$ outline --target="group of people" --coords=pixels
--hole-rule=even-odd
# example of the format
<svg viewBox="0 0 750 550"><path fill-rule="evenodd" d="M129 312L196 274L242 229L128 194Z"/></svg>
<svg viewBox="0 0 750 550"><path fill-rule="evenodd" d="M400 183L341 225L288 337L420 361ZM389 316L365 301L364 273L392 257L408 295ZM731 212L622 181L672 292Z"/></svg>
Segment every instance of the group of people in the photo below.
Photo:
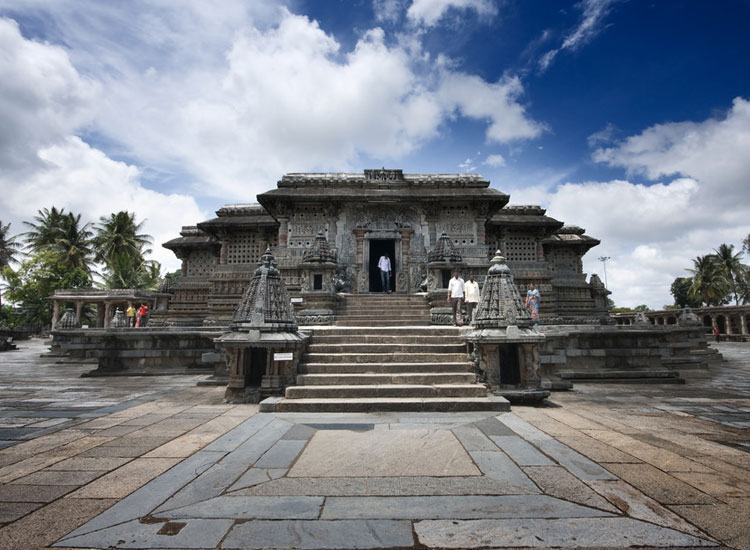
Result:
<svg viewBox="0 0 750 550"><path fill-rule="evenodd" d="M126 312L126 316L128 327L134 328L137 327L145 327L147 323L149 310L147 304L142 304L136 309L132 303L129 303Z"/></svg>
<svg viewBox="0 0 750 550"><path fill-rule="evenodd" d="M452 313L452 322L454 326L459 326L463 324L462 304L465 303L468 323L472 325L474 311L479 301L480 295L480 291L478 283L474 279L474 275L470 273L468 281L464 281L461 277L459 271L454 271L453 276L450 280L448 286L448 294L447 301L451 303ZM539 292L535 287L534 283L531 283L526 294L525 306L528 310L535 324L539 324L539 306L541 297Z"/></svg>

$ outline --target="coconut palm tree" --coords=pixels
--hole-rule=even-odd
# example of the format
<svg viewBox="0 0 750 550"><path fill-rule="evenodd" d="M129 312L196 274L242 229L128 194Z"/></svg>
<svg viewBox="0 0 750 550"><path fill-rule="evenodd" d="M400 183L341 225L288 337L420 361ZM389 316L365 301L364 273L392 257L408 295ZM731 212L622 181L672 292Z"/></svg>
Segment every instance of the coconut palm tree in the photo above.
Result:
<svg viewBox="0 0 750 550"><path fill-rule="evenodd" d="M0 273L3 268L11 263L17 261L16 254L20 253L19 245L15 242L15 237L9 235L10 223L3 225L2 221L0 221ZM2 297L0 294L0 305L2 305Z"/></svg>
<svg viewBox="0 0 750 550"><path fill-rule="evenodd" d="M0 222L0 270L7 265L17 261L16 254L20 254L20 248L18 244L15 240L15 236L11 236L9 233L11 223L3 225L1 220Z"/></svg>
<svg viewBox="0 0 750 550"><path fill-rule="evenodd" d="M65 216L64 208L59 210L54 205L50 209L44 208L38 211L37 215L33 218L36 223L28 222L22 222L31 228L31 230L20 235L25 238L27 246L34 252L39 252L47 248L56 244L61 235Z"/></svg>
<svg viewBox="0 0 750 550"><path fill-rule="evenodd" d="M97 233L93 240L96 251L96 260L108 264L114 262L116 257L122 254L126 254L135 258L141 258L150 251L143 248L152 242L152 237L140 232L144 222L135 224L135 214L124 211L112 213L109 217L104 216L100 217L100 224L95 226Z"/></svg>
<svg viewBox="0 0 750 550"><path fill-rule="evenodd" d="M91 266L93 258L92 239L93 235L89 228L89 223L81 225L81 214L76 215L69 213L63 216L60 233L53 247L55 250L59 251L65 264L72 269L80 268L87 273L91 273Z"/></svg>
<svg viewBox="0 0 750 550"><path fill-rule="evenodd" d="M161 267L158 262L150 260L144 260L139 256L134 257L126 253L120 253L113 258L107 265L107 267L102 276L103 280L103 287L111 289L155 289L158 284Z"/></svg>
<svg viewBox="0 0 750 550"><path fill-rule="evenodd" d="M693 280L689 290L689 294L694 297L700 297L706 305L718 304L726 295L728 288L728 282L721 267L720 266L716 256L711 254L703 256L698 256L693 261L694 267L691 269L687 269L692 275Z"/></svg>
<svg viewBox="0 0 750 550"><path fill-rule="evenodd" d="M721 244L714 252L719 266L723 273L728 283L736 304L739 305L739 299L737 291L737 283L742 273L742 251L734 253L734 245Z"/></svg>

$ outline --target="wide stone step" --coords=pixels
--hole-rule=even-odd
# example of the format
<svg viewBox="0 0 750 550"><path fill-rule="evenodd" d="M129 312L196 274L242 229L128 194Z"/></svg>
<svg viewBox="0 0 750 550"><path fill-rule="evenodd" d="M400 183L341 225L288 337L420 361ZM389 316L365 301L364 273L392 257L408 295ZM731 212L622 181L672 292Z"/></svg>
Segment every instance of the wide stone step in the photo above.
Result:
<svg viewBox="0 0 750 550"><path fill-rule="evenodd" d="M302 399L270 398L262 402L260 406L261 412L376 412L380 411L389 412L439 412L462 411L510 411L510 404L505 398L490 395L486 397L466 398L380 398L326 399Z"/></svg>
<svg viewBox="0 0 750 550"><path fill-rule="evenodd" d="M410 318L406 319L376 320L368 319L345 320L336 319L336 326L366 327L384 327L407 326L430 326L430 319L424 319L420 317L414 319Z"/></svg>
<svg viewBox="0 0 750 550"><path fill-rule="evenodd" d="M299 369L300 374L364 374L368 373L387 374L420 373L453 373L460 372L473 373L473 365L465 360L461 362L430 362L420 363L392 362L350 363L313 362L300 364Z"/></svg>
<svg viewBox="0 0 750 550"><path fill-rule="evenodd" d="M447 343L448 344L397 343L313 343L308 346L308 354L357 354L376 353L380 354L405 353L431 354L440 353L465 353L465 345L459 343L455 344Z"/></svg>
<svg viewBox="0 0 750 550"><path fill-rule="evenodd" d="M477 384L418 385L412 384L384 384L380 385L339 385L293 386L286 389L286 397L290 399L351 398L366 398L389 397L412 398L457 397L483 397L487 395L487 390L483 385Z"/></svg>
<svg viewBox="0 0 750 550"><path fill-rule="evenodd" d="M322 326L324 327L316 327L312 332L315 338L322 336L358 336L362 335L373 336L395 336L399 337L408 336L451 336L458 337L460 334L460 329L456 327L444 326L395 327L378 327L374 326L354 327Z"/></svg>
<svg viewBox="0 0 750 550"><path fill-rule="evenodd" d="M339 335L326 335L314 333L311 345L324 344L353 344L357 343L368 344L432 344L455 345L463 345L463 341L459 339L457 335L452 334L448 335L429 336L409 335L358 334L350 335L343 334Z"/></svg>
<svg viewBox="0 0 750 550"><path fill-rule="evenodd" d="M337 311L340 314L364 314L387 313L396 313L400 311L417 311L425 313L429 313L430 309L427 305L422 306L417 304L403 304L404 310L398 310L396 305L386 305L356 306L358 307L345 306Z"/></svg>
<svg viewBox="0 0 750 550"><path fill-rule="evenodd" d="M406 352L378 353L354 353L306 353L302 362L309 363L417 363L448 362L454 363L468 362L467 353L410 353Z"/></svg>
<svg viewBox="0 0 750 550"><path fill-rule="evenodd" d="M468 372L457 372L437 373L433 372L419 373L389 373L375 374L371 373L359 374L301 374L297 376L297 384L309 386L316 385L370 385L393 384L425 384L429 385L442 384L473 384L476 379L475 374Z"/></svg>

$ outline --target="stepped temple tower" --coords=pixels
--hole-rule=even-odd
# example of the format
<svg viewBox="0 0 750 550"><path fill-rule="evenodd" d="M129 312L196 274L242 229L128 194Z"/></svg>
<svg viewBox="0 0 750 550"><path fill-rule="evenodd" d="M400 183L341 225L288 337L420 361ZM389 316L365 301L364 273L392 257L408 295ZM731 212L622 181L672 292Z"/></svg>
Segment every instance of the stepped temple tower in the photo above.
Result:
<svg viewBox="0 0 750 550"><path fill-rule="evenodd" d="M337 292L364 294L381 292L377 263L381 254L388 253L393 265L392 290L397 294L440 293L455 267L465 275L472 273L482 282L496 249L506 258L521 292L533 281L542 294L541 317L546 324L596 322L606 314L606 291L597 278L587 281L580 258L600 241L586 235L582 229L551 218L538 206L509 206L509 196L490 187L490 182L475 174L403 174L401 170L377 169L356 173L284 174L276 189L258 195L257 204L228 204L217 211L217 217L182 229L180 237L163 244L182 260L182 274L174 283L169 308L155 315L154 322L165 326L227 326L266 248L270 246L302 324L329 324L334 321ZM431 300L433 325L447 322L443 301Z"/></svg>

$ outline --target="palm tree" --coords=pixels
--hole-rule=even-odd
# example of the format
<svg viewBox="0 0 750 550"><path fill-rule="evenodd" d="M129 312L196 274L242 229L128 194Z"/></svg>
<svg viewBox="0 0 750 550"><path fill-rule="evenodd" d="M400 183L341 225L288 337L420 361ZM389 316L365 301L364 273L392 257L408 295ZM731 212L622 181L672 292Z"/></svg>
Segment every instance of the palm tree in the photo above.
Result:
<svg viewBox="0 0 750 550"><path fill-rule="evenodd" d="M728 282L736 304L739 305L739 300L737 290L737 282L741 274L742 268L742 252L734 253L734 245L721 244L718 249L714 250L718 264Z"/></svg>
<svg viewBox="0 0 750 550"><path fill-rule="evenodd" d="M16 254L20 254L20 249L18 244L15 240L16 236L9 236L10 223L3 225L1 220L0 223L0 271L4 267L12 262L17 262Z"/></svg>
<svg viewBox="0 0 750 550"><path fill-rule="evenodd" d="M687 269L692 275L693 281L688 292L693 297L699 296L706 305L711 305L713 302L718 304L727 293L728 283L715 255L708 255L696 257L693 261L694 265L694 269Z"/></svg>
<svg viewBox="0 0 750 550"><path fill-rule="evenodd" d="M81 225L81 214L76 215L69 213L63 217L59 236L57 239L53 248L60 252L66 265L72 269L79 268L87 273L91 273L91 266L93 254L92 245L92 239L93 235L89 228L89 223Z"/></svg>
<svg viewBox="0 0 750 550"><path fill-rule="evenodd" d="M108 264L114 263L116 257L122 254L140 258L151 250L144 250L144 247L152 242L151 236L139 232L142 228L144 222L135 224L135 215L125 211L110 214L109 218L102 216L100 220L100 224L95 226L97 234L92 241L96 250L96 260Z"/></svg>
<svg viewBox="0 0 750 550"><path fill-rule="evenodd" d="M33 218L36 223L28 222L22 222L32 229L22 235L25 239L28 247L35 252L39 252L50 246L54 246L61 235L65 216L64 208L59 210L54 205L50 209L44 208L38 211L38 215Z"/></svg>
<svg viewBox="0 0 750 550"><path fill-rule="evenodd" d="M3 268L11 263L17 261L16 254L20 253L20 249L15 240L15 236L9 236L10 223L3 225L1 220L0 222L0 273ZM2 297L0 294L0 305L2 305Z"/></svg>
<svg viewBox="0 0 750 550"><path fill-rule="evenodd" d="M126 253L120 253L107 263L107 267L103 275L103 287L111 289L155 289L158 284L161 267L157 261L145 260L139 256L132 256Z"/></svg>

